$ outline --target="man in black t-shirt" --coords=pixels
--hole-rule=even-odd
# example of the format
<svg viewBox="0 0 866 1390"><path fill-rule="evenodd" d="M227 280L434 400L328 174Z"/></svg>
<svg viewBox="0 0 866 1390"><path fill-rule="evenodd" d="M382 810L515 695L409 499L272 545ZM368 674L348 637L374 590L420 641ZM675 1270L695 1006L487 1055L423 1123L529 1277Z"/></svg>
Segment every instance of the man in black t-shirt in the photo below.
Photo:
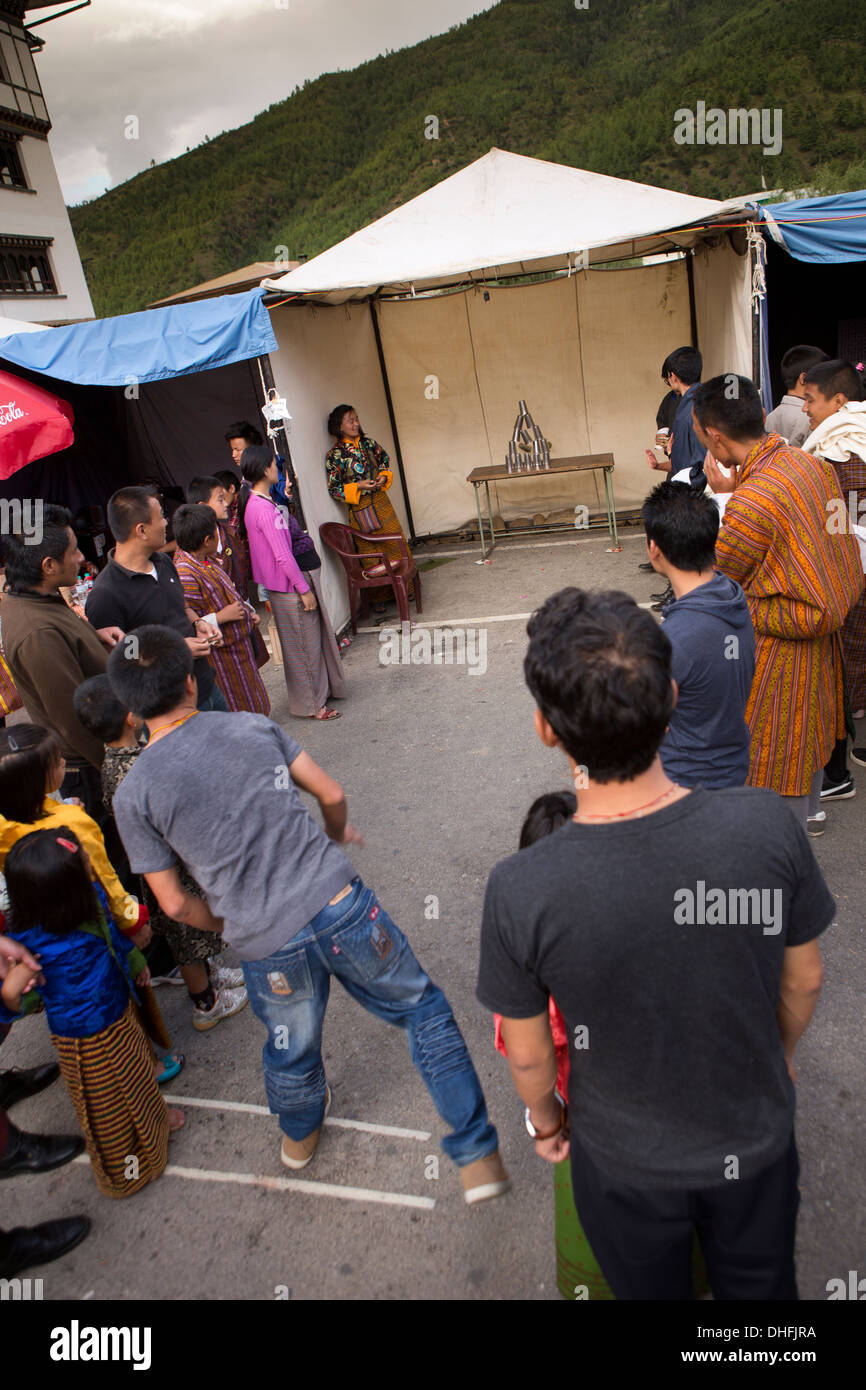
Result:
<svg viewBox="0 0 866 1390"><path fill-rule="evenodd" d="M544 745L564 751L575 779L579 805L574 821L495 867L487 885L477 997L503 1017L502 1036L538 1155L555 1162L571 1153L574 1202L587 1237L617 1299L692 1298L691 1256L697 1228L716 1299L796 1299L794 1259L798 1163L794 1137L794 1048L811 1019L822 979L818 937L834 919L835 907L802 828L776 793L742 788L686 790L666 777L658 752L676 699L668 640L653 619L623 593L587 593L571 588L552 596L530 621L525 675L536 704L535 727ZM551 994L561 1009L572 1046L568 1106L555 1090L556 1060L547 1011Z"/></svg>
<svg viewBox="0 0 866 1390"><path fill-rule="evenodd" d="M115 625L126 633L140 626L151 624L170 627L184 638L194 657L194 674L198 685L198 709L228 712L225 699L215 681L208 653L213 640L210 627L186 604L181 581L170 558L160 550L166 540L166 521L160 501L151 487L130 486L116 491L107 505L108 522L117 544L109 554L108 564L97 578L84 606L87 618L95 626Z"/></svg>

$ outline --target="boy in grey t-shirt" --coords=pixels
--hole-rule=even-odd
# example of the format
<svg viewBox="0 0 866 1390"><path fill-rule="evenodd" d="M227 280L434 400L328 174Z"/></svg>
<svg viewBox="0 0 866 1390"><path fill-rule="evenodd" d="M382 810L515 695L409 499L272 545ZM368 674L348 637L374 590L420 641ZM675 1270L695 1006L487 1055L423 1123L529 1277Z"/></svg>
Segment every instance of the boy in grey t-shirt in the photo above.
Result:
<svg viewBox="0 0 866 1390"><path fill-rule="evenodd" d="M465 1200L471 1204L506 1192L509 1184L475 1070L446 998L418 964L407 941L336 845L363 841L348 821L343 790L287 734L263 715L197 712L191 655L183 638L169 629L147 625L128 635L111 656L108 673L120 701L147 721L151 740L115 795L115 815L133 870L144 875L166 913L201 930L221 932L239 953L252 1007L269 1031L262 1060L268 1101L283 1130L281 1161L290 1168L303 1168L313 1157L330 1100L321 1055L322 1027L332 974L371 1013L406 1030L413 1059L440 1114L453 1129L441 1146L460 1168ZM184 893L175 866L179 858L208 895L206 904ZM312 819L295 788L312 793L322 809L324 832Z"/></svg>

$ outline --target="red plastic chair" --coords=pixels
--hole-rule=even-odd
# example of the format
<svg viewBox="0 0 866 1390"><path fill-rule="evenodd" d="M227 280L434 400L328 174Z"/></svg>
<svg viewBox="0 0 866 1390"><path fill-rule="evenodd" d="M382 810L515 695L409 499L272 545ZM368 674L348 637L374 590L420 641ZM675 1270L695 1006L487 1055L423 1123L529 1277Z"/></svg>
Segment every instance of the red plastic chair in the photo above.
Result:
<svg viewBox="0 0 866 1390"><path fill-rule="evenodd" d="M368 590L390 585L394 594L401 620L409 623L409 608L408 585L413 582L417 614L422 612L421 580L413 558L409 552L403 534L379 533L367 535L344 524L331 522L322 524L318 529L322 542L339 557L346 572L351 621L353 633L357 633L356 615L360 596L360 617L368 616L370 605ZM401 559L395 563L382 552L366 550L362 556L354 548L355 539L367 542L397 542L402 553ZM377 564L365 570L363 564L376 559Z"/></svg>

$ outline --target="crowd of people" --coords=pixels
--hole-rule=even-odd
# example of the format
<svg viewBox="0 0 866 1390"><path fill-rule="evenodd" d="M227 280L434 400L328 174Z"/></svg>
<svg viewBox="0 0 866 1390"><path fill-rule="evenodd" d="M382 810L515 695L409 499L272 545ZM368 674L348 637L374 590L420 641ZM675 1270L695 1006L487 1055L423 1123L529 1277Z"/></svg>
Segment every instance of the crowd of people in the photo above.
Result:
<svg viewBox="0 0 866 1390"><path fill-rule="evenodd" d="M823 829L821 801L853 796L847 743L866 696L862 558L856 532L866 419L858 369L802 347L786 355L781 424L792 430L793 398L812 426L800 448L768 425L753 382L730 373L702 383L700 353L684 347L666 358L655 467L671 471L643 503L648 566L668 580L659 622L624 593L564 588L532 615L525 669L539 739L565 756L575 790L542 796L529 811L516 853L493 869L485 895L477 995L492 1012L537 1155L556 1164L558 1260L568 1286L594 1298L794 1299L798 1156L794 1136L795 1049L812 1016L822 981L818 939L836 912L806 837ZM55 1168L86 1148L100 1192L123 1199L160 1175L183 1113L166 1105L161 1088L182 1070L152 991L161 979L187 985L195 1030L206 1031L250 1005L266 1030L262 1061L266 1096L281 1129L280 1162L296 1171L312 1162L331 1101L320 1044L332 977L374 1016L405 1029L412 1060L449 1132L443 1141L470 1204L502 1196L511 1187L478 1077L448 1001L339 846L360 843L341 787L273 719L259 671L266 653L248 583L261 584L280 636L291 714L330 720L344 691L338 647L324 608L314 543L290 513L287 476L255 430L240 421L226 435L245 482L229 471L194 479L168 533L159 499L150 488L121 488L107 508L116 545L87 598L83 620L62 599L82 560L67 511L46 506L40 544L8 539L2 639L12 683L31 721L0 731L0 868L5 876L1 1027L44 1007L59 1066L0 1074L0 1178ZM329 419L328 485L361 536L398 535L387 457L346 405ZM87 1235L86 1217L0 1232L0 1274L56 1258ZM5 1110L63 1076L84 1136L35 1136L16 1129ZM144 955L158 940L168 955L160 975ZM309 815L299 791L318 802L322 826ZM241 959L240 970L220 959L224 943Z"/></svg>

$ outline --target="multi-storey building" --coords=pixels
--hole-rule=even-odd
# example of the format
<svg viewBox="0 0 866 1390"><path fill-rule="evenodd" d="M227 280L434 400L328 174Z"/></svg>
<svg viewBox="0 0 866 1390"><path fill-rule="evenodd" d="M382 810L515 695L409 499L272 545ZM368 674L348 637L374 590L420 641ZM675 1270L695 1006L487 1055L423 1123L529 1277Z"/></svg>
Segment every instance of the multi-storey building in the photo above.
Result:
<svg viewBox="0 0 866 1390"><path fill-rule="evenodd" d="M0 317L55 325L94 317L94 312L48 140L51 123L33 57L44 47L37 30L25 28L25 16L32 11L57 8L57 1L0 0Z"/></svg>

